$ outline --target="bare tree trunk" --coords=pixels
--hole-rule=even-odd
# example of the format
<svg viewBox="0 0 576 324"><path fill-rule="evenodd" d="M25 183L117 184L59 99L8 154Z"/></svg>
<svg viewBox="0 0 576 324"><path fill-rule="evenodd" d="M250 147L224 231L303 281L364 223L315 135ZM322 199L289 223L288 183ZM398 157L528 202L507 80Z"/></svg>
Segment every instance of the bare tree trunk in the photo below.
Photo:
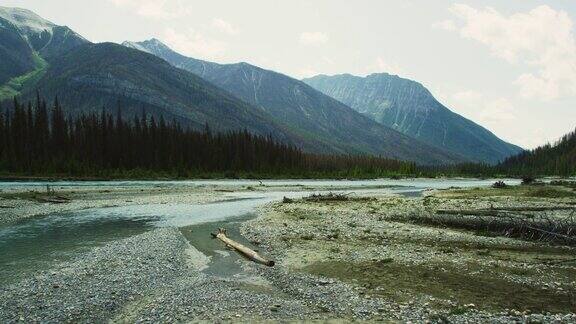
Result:
<svg viewBox="0 0 576 324"><path fill-rule="evenodd" d="M217 234L210 234L215 238L219 239L229 247L234 249L241 254L253 261L257 263L262 264L268 266L274 266L274 261L268 260L259 255L257 252L239 243L232 240L226 236L226 229L220 228Z"/></svg>

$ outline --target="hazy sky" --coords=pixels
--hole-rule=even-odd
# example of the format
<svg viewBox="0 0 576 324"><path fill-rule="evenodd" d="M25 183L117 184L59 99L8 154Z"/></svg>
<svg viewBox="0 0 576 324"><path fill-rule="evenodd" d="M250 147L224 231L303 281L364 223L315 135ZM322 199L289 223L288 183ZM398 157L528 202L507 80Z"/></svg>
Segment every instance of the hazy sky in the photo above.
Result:
<svg viewBox="0 0 576 324"><path fill-rule="evenodd" d="M527 148L551 141L576 128L576 0L537 1L533 0L482 1L412 0L357 0L212 0L208 1L180 0L0 0L0 5L28 8L59 25L67 25L91 41L137 41L157 37L181 53L194 57L223 63L245 61L299 78L320 74L348 73L362 75L378 72L387 72L422 82L443 103L453 110L486 127L504 139Z"/></svg>

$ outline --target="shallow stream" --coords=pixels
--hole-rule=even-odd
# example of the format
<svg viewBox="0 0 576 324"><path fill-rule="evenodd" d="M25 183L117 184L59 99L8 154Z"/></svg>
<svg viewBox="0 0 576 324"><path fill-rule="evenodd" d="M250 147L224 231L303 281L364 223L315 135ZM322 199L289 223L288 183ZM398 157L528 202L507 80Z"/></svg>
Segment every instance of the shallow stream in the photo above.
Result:
<svg viewBox="0 0 576 324"><path fill-rule="evenodd" d="M395 193L410 196L416 196L426 189L439 189L453 187L467 187L488 186L496 180L452 179L411 179L396 180L385 179L381 180L348 181L330 180L292 180L258 181L239 180L185 181L142 181L76 182L70 181L48 182L0 182L0 190L36 187L96 186L109 187L152 186L236 186L239 188L249 186L267 186L269 190L264 192L227 192L225 200L206 204L153 204L100 208L54 214L28 219L8 226L0 227L0 286L49 268L55 264L70 259L90 249L108 242L136 235L158 227L179 227L184 235L197 249L211 258L210 266L206 271L219 275L227 276L236 274L239 270L237 263L239 256L226 250L220 242L211 239L209 233L220 227L227 227L231 237L249 245L240 235L238 229L240 223L255 216L255 208L269 202L279 200L285 197L296 198L306 196L314 192L362 192ZM293 187L298 190L291 191L285 187ZM269 188L279 187L278 191ZM514 184L513 180L506 181Z"/></svg>

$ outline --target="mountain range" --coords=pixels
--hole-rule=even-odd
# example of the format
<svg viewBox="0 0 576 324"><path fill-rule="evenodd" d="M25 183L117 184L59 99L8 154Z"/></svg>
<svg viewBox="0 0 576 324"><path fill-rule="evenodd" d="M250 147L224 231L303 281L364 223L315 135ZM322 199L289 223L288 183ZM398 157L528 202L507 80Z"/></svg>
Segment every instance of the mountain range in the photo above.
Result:
<svg viewBox="0 0 576 324"><path fill-rule="evenodd" d="M282 74L245 63L231 64L220 64L199 60L181 55L155 39L143 42L125 42L123 46L111 43L91 43L67 27L54 24L25 9L0 7L0 60L7 63L0 64L0 101L6 102L16 95L25 100L34 98L38 90L44 98L58 98L70 116L106 110L115 111L120 108L125 117L139 116L144 112L156 118L174 120L183 125L198 129L207 124L219 131L245 129L255 134L268 135L311 152L333 154L367 154L412 161L422 164L441 164L483 160L482 158L463 154L449 145L440 146L436 143L420 139L357 111L345 103L301 81Z"/></svg>
<svg viewBox="0 0 576 324"><path fill-rule="evenodd" d="M276 121L311 140L314 139L321 140L324 145L319 148L321 152L352 153L367 153L403 159L411 155L428 156L434 160L442 159L465 160L463 157L433 148L371 120L338 101L314 89L301 81L273 71L263 69L247 63L227 64L219 64L200 60L184 56L172 50L157 39L153 39L142 42L124 42L125 46L145 51L162 58L176 67L189 71L226 90L241 99L268 113ZM452 156L441 156L447 154Z"/></svg>
<svg viewBox="0 0 576 324"><path fill-rule="evenodd" d="M303 80L312 87L340 101L381 124L390 127L411 137L437 147L452 151L475 161L487 162L492 164L501 161L507 157L522 152L522 148L505 142L483 127L451 111L434 98L430 91L418 82L383 73L360 77L347 74L331 76L321 75Z"/></svg>
<svg viewBox="0 0 576 324"><path fill-rule="evenodd" d="M34 98L37 89L45 99L58 97L68 115L77 115L105 110L115 110L120 106L126 117L140 115L144 111L150 115L176 121L194 128L202 128L207 123L217 130L246 128L259 135L272 135L283 141L296 142L297 136L289 134L262 113L201 78L185 71L175 68L163 60L148 54L111 43L92 44L66 27L53 24L27 10L12 8L0 8L0 44L8 44L1 53L1 58L22 58L17 70L8 71L2 75L5 81L0 90L0 96L10 99L12 95L18 94L24 99ZM3 40L15 40L10 43Z"/></svg>

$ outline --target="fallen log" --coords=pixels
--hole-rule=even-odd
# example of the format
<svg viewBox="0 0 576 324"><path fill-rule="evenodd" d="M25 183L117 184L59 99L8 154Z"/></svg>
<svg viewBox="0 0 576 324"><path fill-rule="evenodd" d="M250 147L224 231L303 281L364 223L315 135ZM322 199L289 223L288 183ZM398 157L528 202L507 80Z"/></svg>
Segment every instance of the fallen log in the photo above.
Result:
<svg viewBox="0 0 576 324"><path fill-rule="evenodd" d="M70 201L70 199L65 197L58 196L56 197L42 197L37 199L41 202L52 203L56 204L69 203Z"/></svg>
<svg viewBox="0 0 576 324"><path fill-rule="evenodd" d="M576 209L575 207L569 206L544 206L540 207L496 207L489 209L491 210L502 211L525 211L527 212L532 211L534 212L549 211L574 210Z"/></svg>
<svg viewBox="0 0 576 324"><path fill-rule="evenodd" d="M448 210L438 209L437 211L436 209L436 214L453 215L460 215L479 216L493 216L495 217L500 215L499 211L493 210Z"/></svg>
<svg viewBox="0 0 576 324"><path fill-rule="evenodd" d="M234 249L241 254L254 262L268 266L274 266L274 261L267 260L261 256L255 251L239 243L234 241L226 236L226 230L220 227L217 234L211 233L213 238L217 238L229 247Z"/></svg>
<svg viewBox="0 0 576 324"><path fill-rule="evenodd" d="M516 212L543 212L547 211L576 210L574 207L566 206L559 206L557 207L505 207L485 209L460 210L444 209L440 209L436 210L436 214L455 215L485 216L492 216L496 217L515 213Z"/></svg>

